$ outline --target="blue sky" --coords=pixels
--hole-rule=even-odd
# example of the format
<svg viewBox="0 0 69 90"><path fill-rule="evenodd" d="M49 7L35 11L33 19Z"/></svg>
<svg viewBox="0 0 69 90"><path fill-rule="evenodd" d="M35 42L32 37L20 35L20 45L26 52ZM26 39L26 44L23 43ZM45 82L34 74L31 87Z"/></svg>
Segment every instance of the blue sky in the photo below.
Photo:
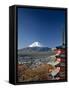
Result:
<svg viewBox="0 0 69 90"><path fill-rule="evenodd" d="M62 42L62 33L65 28L65 14L63 10L56 10L40 9L24 8L18 8L18 49L26 47L36 41L37 41L44 45L44 46L53 48L61 44Z"/></svg>

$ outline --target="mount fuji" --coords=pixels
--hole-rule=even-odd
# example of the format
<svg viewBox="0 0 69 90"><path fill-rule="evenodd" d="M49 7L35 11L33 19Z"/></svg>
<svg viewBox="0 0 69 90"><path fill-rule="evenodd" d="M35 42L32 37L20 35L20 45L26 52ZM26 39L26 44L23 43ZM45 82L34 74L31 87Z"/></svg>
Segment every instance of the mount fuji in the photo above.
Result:
<svg viewBox="0 0 69 90"><path fill-rule="evenodd" d="M26 53L38 52L45 52L53 50L52 49L48 47L43 46L40 42L33 42L33 43L29 45L29 46L22 49L19 49L18 52L21 53L25 53L28 52Z"/></svg>

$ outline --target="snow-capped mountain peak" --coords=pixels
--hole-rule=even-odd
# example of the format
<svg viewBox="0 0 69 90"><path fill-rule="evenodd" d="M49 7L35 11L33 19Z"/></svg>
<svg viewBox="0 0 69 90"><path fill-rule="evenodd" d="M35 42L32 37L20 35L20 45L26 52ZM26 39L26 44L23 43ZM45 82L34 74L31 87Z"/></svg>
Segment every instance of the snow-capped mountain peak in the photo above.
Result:
<svg viewBox="0 0 69 90"><path fill-rule="evenodd" d="M31 47L41 47L43 46L39 43L41 42L35 42L30 45L28 46Z"/></svg>

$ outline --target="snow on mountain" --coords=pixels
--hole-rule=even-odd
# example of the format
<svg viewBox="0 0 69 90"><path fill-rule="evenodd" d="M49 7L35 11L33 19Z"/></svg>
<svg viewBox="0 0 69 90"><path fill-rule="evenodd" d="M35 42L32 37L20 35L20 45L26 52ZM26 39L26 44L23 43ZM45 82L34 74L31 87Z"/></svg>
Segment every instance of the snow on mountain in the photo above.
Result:
<svg viewBox="0 0 69 90"><path fill-rule="evenodd" d="M31 47L41 47L43 46L39 43L41 42L35 42L30 45L28 46Z"/></svg>

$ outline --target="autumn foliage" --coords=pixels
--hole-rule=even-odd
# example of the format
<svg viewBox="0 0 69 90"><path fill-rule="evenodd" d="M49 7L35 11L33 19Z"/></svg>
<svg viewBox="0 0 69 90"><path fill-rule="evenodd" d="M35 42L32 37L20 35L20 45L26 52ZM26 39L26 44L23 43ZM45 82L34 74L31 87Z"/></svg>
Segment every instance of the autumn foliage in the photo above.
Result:
<svg viewBox="0 0 69 90"><path fill-rule="evenodd" d="M23 81L31 81L44 80L49 80L49 76L48 78L49 74L49 69L53 69L53 67L51 65L47 64L42 64L35 68L31 68L26 65L22 64L20 65L18 65L18 81L22 82Z"/></svg>

